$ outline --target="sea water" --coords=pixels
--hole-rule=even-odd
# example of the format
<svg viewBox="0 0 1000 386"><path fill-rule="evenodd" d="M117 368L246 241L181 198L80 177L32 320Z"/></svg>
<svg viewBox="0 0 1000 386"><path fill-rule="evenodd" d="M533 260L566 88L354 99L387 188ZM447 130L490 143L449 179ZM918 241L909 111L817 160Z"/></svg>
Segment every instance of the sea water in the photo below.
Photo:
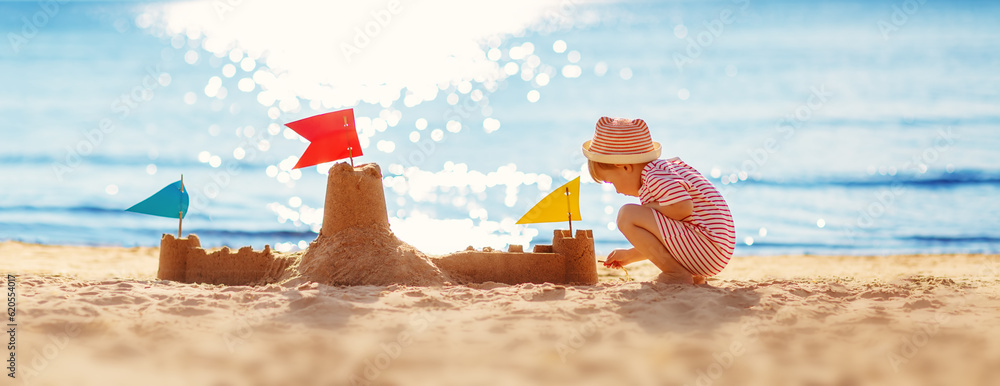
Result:
<svg viewBox="0 0 1000 386"><path fill-rule="evenodd" d="M553 229L566 229L567 223L516 225L515 221L549 191L582 174L580 229L593 229L599 254L629 245L614 225L618 208L637 199L615 194L613 187L590 182L580 148L600 116L644 118L667 158L678 156L707 176L729 202L737 229L737 254L867 254L1000 252L1000 169L996 158L1000 155L1000 6L991 2L871 1L806 2L754 0L709 2L500 2L490 5L452 1L342 3L208 2L193 5L179 2L6 2L0 5L0 177L0 239L49 244L156 246L162 233L176 233L178 221L122 211L183 176L193 202L182 232L197 233L206 246L272 245L282 251L306 248L321 225L327 165L291 170L307 144L283 124L320 113L354 107L364 150L355 163L376 162L382 167L390 222L397 235L424 251L442 253L473 247L549 243Z"/></svg>

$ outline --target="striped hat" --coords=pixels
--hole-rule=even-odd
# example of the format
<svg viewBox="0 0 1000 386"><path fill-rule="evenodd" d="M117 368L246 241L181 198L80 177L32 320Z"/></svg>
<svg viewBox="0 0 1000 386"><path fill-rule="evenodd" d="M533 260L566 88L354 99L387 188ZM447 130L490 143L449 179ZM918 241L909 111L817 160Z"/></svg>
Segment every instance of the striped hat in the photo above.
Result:
<svg viewBox="0 0 1000 386"><path fill-rule="evenodd" d="M601 117L597 123L593 139L583 144L583 153L589 160L602 163L617 164L630 164L647 162L659 158L661 151L661 144L652 141L647 124L641 119L630 120L623 118L617 118Z"/></svg>

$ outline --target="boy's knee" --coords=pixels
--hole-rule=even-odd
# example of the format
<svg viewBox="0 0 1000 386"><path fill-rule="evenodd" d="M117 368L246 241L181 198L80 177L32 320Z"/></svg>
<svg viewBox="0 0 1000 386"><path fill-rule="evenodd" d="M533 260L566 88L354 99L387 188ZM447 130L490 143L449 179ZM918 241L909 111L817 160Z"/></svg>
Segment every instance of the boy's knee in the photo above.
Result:
<svg viewBox="0 0 1000 386"><path fill-rule="evenodd" d="M638 211L644 209L642 206L634 204L626 204L620 208L617 218L617 223L620 229L624 224L631 224L635 223L635 219Z"/></svg>

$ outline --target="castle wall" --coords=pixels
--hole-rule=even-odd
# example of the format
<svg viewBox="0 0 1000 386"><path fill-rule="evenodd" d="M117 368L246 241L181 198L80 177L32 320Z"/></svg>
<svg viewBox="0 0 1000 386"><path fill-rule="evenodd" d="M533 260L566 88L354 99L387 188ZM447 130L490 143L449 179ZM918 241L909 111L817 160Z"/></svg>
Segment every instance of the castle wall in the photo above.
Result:
<svg viewBox="0 0 1000 386"><path fill-rule="evenodd" d="M173 235L165 234L161 240L160 265L157 276L159 279L190 283L222 284L227 285L256 285L277 282L293 262L293 258L274 255L268 245L262 251L255 251L250 247L244 247L233 253L227 246L216 252L209 253L200 247L200 241L196 235L191 234L186 238L176 239Z"/></svg>
<svg viewBox="0 0 1000 386"><path fill-rule="evenodd" d="M435 264L443 271L456 280L466 283L473 283L490 281L509 284L529 283L582 284L596 284L598 280L592 230L578 230L575 237L571 237L569 231L555 230L552 245L536 245L533 253L523 253L520 245L512 245L510 249L516 252L474 251L463 251L432 259Z"/></svg>
<svg viewBox="0 0 1000 386"><path fill-rule="evenodd" d="M566 274L566 260L563 256L552 253L524 253L463 251L432 259L434 263L450 276L461 283L478 283L490 281L509 284L530 283L564 283Z"/></svg>
<svg viewBox="0 0 1000 386"><path fill-rule="evenodd" d="M209 253L203 250L199 253L192 251L188 256L186 281L194 283L237 285L264 284L277 281L285 270L291 263L291 259L278 257L272 254L269 246L265 246L264 251L255 251L249 245L234 252L224 246L221 250Z"/></svg>

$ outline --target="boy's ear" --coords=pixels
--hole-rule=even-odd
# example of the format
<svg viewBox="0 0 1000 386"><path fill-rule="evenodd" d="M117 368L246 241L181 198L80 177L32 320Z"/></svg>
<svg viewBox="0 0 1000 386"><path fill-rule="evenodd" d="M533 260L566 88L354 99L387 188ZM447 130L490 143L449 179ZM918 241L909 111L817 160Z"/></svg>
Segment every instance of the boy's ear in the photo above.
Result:
<svg viewBox="0 0 1000 386"><path fill-rule="evenodd" d="M617 164L614 166L623 168L625 172L632 172L634 168L632 164Z"/></svg>

